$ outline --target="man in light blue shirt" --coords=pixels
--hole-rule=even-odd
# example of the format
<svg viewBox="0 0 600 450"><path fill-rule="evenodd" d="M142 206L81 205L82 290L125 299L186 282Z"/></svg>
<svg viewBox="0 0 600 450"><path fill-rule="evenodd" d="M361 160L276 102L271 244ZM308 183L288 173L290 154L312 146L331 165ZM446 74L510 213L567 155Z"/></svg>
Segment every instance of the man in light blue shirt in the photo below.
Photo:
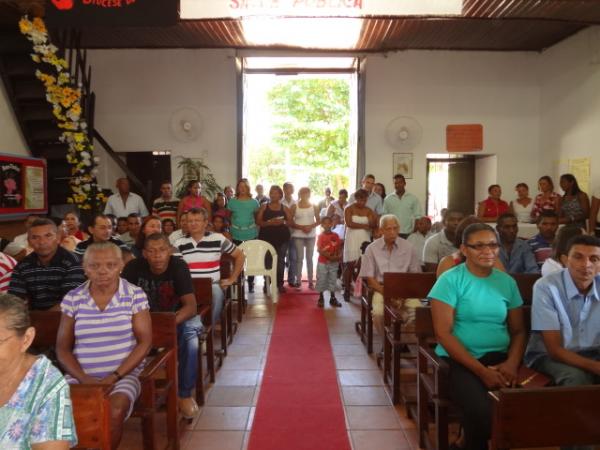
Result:
<svg viewBox="0 0 600 450"><path fill-rule="evenodd" d="M510 213L506 213L498 217L496 228L499 234L500 246L499 258L508 273L539 273L539 268L534 255L527 241L517 238L518 228L516 215Z"/></svg>
<svg viewBox="0 0 600 450"><path fill-rule="evenodd" d="M539 280L534 286L532 312L532 333L525 355L525 361L528 366L551 377L557 385L577 385L600 384L600 239L582 234L569 241L566 269L551 274Z"/></svg>
<svg viewBox="0 0 600 450"><path fill-rule="evenodd" d="M397 173L394 177L394 182L395 192L387 195L383 203L384 214L392 214L396 216L400 222L400 236L406 238L409 234L413 232L415 220L423 215L421 206L416 196L410 193L405 191L406 183L404 176Z"/></svg>
<svg viewBox="0 0 600 450"><path fill-rule="evenodd" d="M375 182L375 177L371 174L367 174L362 178L361 183L361 188L365 190L369 193L367 200L366 206L372 210L379 218L383 213L383 201L380 195L374 192L373 189ZM348 204L351 204L355 202L354 194L352 194L348 200Z"/></svg>

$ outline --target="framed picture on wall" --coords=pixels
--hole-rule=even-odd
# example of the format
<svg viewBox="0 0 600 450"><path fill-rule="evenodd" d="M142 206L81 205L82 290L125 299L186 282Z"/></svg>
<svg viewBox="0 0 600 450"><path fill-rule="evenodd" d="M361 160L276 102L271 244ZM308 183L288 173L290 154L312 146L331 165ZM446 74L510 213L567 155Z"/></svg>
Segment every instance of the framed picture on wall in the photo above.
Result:
<svg viewBox="0 0 600 450"><path fill-rule="evenodd" d="M393 175L399 174L403 175L407 179L413 179L413 153L393 153Z"/></svg>

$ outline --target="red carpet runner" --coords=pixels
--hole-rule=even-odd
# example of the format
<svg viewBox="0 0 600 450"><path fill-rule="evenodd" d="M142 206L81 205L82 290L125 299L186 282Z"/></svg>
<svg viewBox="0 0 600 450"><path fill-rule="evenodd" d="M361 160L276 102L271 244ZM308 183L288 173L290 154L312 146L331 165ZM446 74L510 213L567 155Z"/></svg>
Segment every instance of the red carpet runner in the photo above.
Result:
<svg viewBox="0 0 600 450"><path fill-rule="evenodd" d="M313 291L310 296L302 293L288 293L281 296L277 309L269 350L249 443L248 450L351 450L346 428L343 408L336 376L336 369L323 310L316 308L316 296Z"/></svg>

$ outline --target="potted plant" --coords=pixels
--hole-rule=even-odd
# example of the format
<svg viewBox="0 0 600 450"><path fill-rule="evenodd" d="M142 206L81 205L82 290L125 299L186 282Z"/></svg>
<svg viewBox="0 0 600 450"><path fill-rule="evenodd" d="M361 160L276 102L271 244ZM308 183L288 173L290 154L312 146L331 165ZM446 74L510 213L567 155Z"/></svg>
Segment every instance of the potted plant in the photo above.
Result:
<svg viewBox="0 0 600 450"><path fill-rule="evenodd" d="M175 190L177 198L182 198L187 194L186 189L189 182L193 180L201 181L202 186L202 192L204 196L212 200L215 194L222 191L221 187L217 182L209 167L204 162L202 158L193 158L183 157L179 156L178 161L177 168L182 171L182 176L175 186Z"/></svg>

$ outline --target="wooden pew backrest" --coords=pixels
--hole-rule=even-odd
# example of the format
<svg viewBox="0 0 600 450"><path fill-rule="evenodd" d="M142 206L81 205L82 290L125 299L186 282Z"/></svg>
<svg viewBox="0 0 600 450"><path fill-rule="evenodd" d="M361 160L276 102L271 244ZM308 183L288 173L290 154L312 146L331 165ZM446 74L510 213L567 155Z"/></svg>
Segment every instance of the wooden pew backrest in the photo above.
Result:
<svg viewBox="0 0 600 450"><path fill-rule="evenodd" d="M549 387L533 389L504 389L490 393L493 403L492 449L589 445L596 445L600 443L600 386L579 386L577 387Z"/></svg>
<svg viewBox="0 0 600 450"><path fill-rule="evenodd" d="M384 273L384 294L385 298L426 298L436 280L436 274L432 272L420 273L389 273Z"/></svg>
<svg viewBox="0 0 600 450"><path fill-rule="evenodd" d="M510 274L515 280L520 293L522 298L525 305L532 305L532 300L533 286L535 283L541 276L540 274L525 274L513 273L515 274Z"/></svg>

